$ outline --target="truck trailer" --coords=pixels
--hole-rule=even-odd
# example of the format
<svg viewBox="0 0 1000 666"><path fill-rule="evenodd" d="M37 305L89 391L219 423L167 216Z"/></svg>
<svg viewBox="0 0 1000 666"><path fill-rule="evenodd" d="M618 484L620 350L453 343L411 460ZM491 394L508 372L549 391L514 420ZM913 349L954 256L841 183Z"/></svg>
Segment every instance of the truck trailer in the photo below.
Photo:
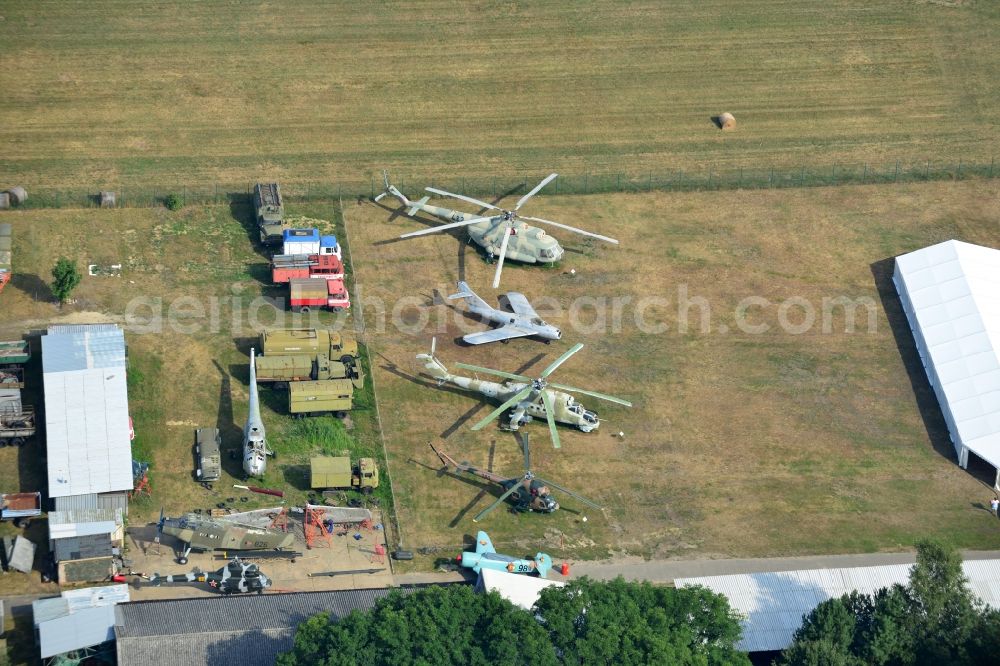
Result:
<svg viewBox="0 0 1000 666"><path fill-rule="evenodd" d="M283 355L256 356L256 377L258 383L281 383L305 381L321 381L337 379L350 379L356 388L363 388L363 378L359 366L352 362L346 364L337 360L331 360L325 356Z"/></svg>
<svg viewBox="0 0 1000 666"><path fill-rule="evenodd" d="M0 497L0 520L13 520L15 527L26 527L30 522L31 518L41 516L41 492L19 492L17 493L3 493Z"/></svg>

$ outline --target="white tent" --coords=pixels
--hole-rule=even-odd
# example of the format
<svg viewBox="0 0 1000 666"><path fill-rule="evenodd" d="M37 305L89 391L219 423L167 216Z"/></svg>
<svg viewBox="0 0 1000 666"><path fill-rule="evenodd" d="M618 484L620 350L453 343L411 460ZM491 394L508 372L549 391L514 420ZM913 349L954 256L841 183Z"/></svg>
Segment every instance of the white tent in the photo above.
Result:
<svg viewBox="0 0 1000 666"><path fill-rule="evenodd" d="M961 467L968 468L970 451L996 469L995 485L1000 489L1000 250L952 240L897 257L893 280L899 295L930 383L937 397Z"/></svg>
<svg viewBox="0 0 1000 666"><path fill-rule="evenodd" d="M543 589L552 586L562 587L566 583L520 574L516 574L483 568L480 573L476 588L480 592L489 592L494 591L512 603L529 611L537 601Z"/></svg>

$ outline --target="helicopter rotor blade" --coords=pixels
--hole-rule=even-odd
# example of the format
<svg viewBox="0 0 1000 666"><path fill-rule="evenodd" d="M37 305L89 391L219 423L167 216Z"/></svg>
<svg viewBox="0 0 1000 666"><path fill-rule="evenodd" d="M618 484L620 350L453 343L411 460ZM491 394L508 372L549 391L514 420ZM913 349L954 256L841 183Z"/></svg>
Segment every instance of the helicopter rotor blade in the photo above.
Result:
<svg viewBox="0 0 1000 666"><path fill-rule="evenodd" d="M509 408L522 400L531 393L532 387L528 386L517 393L505 402L483 419L471 428L474 432L480 430L505 412Z"/></svg>
<svg viewBox="0 0 1000 666"><path fill-rule="evenodd" d="M525 474L529 473L531 468L530 461L530 451L527 433L523 433L522 442L522 448L524 456L525 470Z"/></svg>
<svg viewBox="0 0 1000 666"><path fill-rule="evenodd" d="M519 488L520 482L513 485L492 504L474 517L472 522L477 522L491 512L502 503Z"/></svg>
<svg viewBox="0 0 1000 666"><path fill-rule="evenodd" d="M543 390L541 393L542 401L545 407L546 413L546 417L553 445L556 449L561 448L561 443L554 416L555 407L553 397L549 391Z"/></svg>
<svg viewBox="0 0 1000 666"><path fill-rule="evenodd" d="M541 373L540 378L544 379L554 372L556 369L573 355L579 351L585 346L581 343L578 343L566 352L550 365Z"/></svg>
<svg viewBox="0 0 1000 666"><path fill-rule="evenodd" d="M593 397L628 407L632 407L633 406L631 402L623 399L597 392L561 384L552 383L548 385L551 387L560 389Z"/></svg>
<svg viewBox="0 0 1000 666"><path fill-rule="evenodd" d="M467 220L445 224L401 235L400 239L420 236L438 232L453 228L465 226L493 219L488 217L480 217Z"/></svg>
<svg viewBox="0 0 1000 666"><path fill-rule="evenodd" d="M599 510L603 510L602 506L564 487L558 485L548 480L537 477L535 479L545 485L567 494L588 505Z"/></svg>
<svg viewBox="0 0 1000 666"><path fill-rule="evenodd" d="M512 228L508 225L505 230L503 239L501 244L497 266L493 283L493 288L495 289L499 287L500 280L509 241L512 234Z"/></svg>
<svg viewBox="0 0 1000 666"><path fill-rule="evenodd" d="M163 532L163 528L165 524L165 520L164 511L161 506L160 516L159 520L157 524L157 530L155 542L160 544Z"/></svg>
<svg viewBox="0 0 1000 666"><path fill-rule="evenodd" d="M554 179L558 177L558 173L553 173L544 179L533 189L522 197L518 202L513 209L514 213L522 207L524 203L538 192Z"/></svg>
<svg viewBox="0 0 1000 666"><path fill-rule="evenodd" d="M560 223L540 218L524 216L518 216L524 219L547 224L577 233L587 236L592 237L614 244L619 244L618 240L598 234L586 231Z"/></svg>
<svg viewBox="0 0 1000 666"><path fill-rule="evenodd" d="M526 377L522 375L505 372L458 362L454 364L457 367L477 372L481 372L486 374L490 374L505 378L530 382L531 378Z"/></svg>
<svg viewBox="0 0 1000 666"><path fill-rule="evenodd" d="M425 190L439 195L453 198L468 202L488 209L503 210L499 207L468 196L457 194L431 187L426 187Z"/></svg>

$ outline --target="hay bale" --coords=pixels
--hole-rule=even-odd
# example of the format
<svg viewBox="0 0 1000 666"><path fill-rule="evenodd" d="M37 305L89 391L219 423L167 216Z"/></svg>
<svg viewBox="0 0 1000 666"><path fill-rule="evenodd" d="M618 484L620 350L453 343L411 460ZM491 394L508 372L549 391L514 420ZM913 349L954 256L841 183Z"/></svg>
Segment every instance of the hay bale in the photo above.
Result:
<svg viewBox="0 0 1000 666"><path fill-rule="evenodd" d="M100 208L114 208L116 205L116 196L115 192L111 191L101 191L99 197L100 195Z"/></svg>
<svg viewBox="0 0 1000 666"><path fill-rule="evenodd" d="M730 112L723 112L718 118L718 125L721 130L733 130L736 126L736 119Z"/></svg>
<svg viewBox="0 0 1000 666"><path fill-rule="evenodd" d="M22 186L16 186L9 189L8 192L12 204L17 205L23 204L27 198L27 192Z"/></svg>
<svg viewBox="0 0 1000 666"><path fill-rule="evenodd" d="M6 192L0 192L0 210L4 209L8 209L10 206L10 195Z"/></svg>

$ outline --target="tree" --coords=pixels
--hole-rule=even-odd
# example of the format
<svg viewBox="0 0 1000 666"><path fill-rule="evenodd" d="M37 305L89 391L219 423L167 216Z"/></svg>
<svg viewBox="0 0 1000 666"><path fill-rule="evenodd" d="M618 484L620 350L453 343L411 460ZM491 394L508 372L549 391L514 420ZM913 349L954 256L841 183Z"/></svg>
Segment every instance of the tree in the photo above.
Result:
<svg viewBox="0 0 1000 666"><path fill-rule="evenodd" d="M654 586L648 583L629 583L620 578L610 582L598 582L584 578L572 581L564 587L551 587L544 589L535 607L548 631L551 642L564 664L693 664L750 664L747 655L734 648L741 635L739 619L725 597L700 587L675 589Z"/></svg>
<svg viewBox="0 0 1000 666"><path fill-rule="evenodd" d="M511 664L555 666L558 662L543 628L532 615L495 594L477 595L470 586L434 586L405 596L397 591L382 599L368 612L355 611L337 622L331 622L326 614L314 616L298 627L292 651L278 656L278 666L306 665L339 666L390 664L478 665Z"/></svg>
<svg viewBox="0 0 1000 666"><path fill-rule="evenodd" d="M292 651L279 656L278 666L312 665L329 666L340 665L469 664L477 666L518 665L532 666L664 664L749 665L748 656L733 647L742 634L738 619L725 598L703 588L670 589L622 581L597 582L582 578L562 587L546 588L532 613L514 606L495 594L475 594L470 586L433 587L404 596L396 592L383 599L370 612L354 612L335 623L323 614L311 618L298 627Z"/></svg>
<svg viewBox="0 0 1000 666"><path fill-rule="evenodd" d="M917 561L910 573L908 584L884 588L872 595L853 593L820 604L806 618L783 657L783 663L790 666L837 664L848 666L867 664L969 664L988 663L1000 647L1000 612L982 607L969 590L962 569L960 556L955 550L933 541L917 543Z"/></svg>
<svg viewBox="0 0 1000 666"><path fill-rule="evenodd" d="M68 300L71 293L81 281L82 277L75 262L64 257L58 260L52 271L53 280L52 291L61 303L65 303Z"/></svg>

